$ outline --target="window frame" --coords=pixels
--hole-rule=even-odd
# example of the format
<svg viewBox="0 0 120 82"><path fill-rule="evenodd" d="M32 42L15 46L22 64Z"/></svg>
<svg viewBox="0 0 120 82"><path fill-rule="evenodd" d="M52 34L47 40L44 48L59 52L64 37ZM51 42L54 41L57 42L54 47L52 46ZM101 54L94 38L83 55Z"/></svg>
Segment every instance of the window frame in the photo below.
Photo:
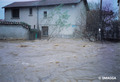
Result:
<svg viewBox="0 0 120 82"><path fill-rule="evenodd" d="M44 11L43 14L44 14L44 18L47 18L47 11Z"/></svg>
<svg viewBox="0 0 120 82"><path fill-rule="evenodd" d="M20 18L20 9L18 8L13 8L12 11L12 18ZM16 12L16 10L17 10L17 11ZM16 14L17 14L17 15L16 16Z"/></svg>
<svg viewBox="0 0 120 82"><path fill-rule="evenodd" d="M44 37L48 37L49 35L49 27L47 26L42 26L42 36Z"/></svg>
<svg viewBox="0 0 120 82"><path fill-rule="evenodd" d="M33 14L33 9L31 8L29 8L29 16L32 16Z"/></svg>

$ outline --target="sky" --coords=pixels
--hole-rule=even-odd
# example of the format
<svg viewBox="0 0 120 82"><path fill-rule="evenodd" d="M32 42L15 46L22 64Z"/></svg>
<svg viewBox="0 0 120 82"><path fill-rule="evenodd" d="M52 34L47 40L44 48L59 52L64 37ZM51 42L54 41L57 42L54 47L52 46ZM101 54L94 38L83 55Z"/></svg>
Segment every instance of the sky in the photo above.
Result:
<svg viewBox="0 0 120 82"><path fill-rule="evenodd" d="M31 0L0 0L0 19L4 19L4 10L5 9L1 8L13 2L24 1L33 1ZM103 0L103 5L110 4L112 5L110 6L112 10L116 11L114 12L118 11L117 0ZM89 4L90 3L99 3L101 1L99 0L87 0Z"/></svg>

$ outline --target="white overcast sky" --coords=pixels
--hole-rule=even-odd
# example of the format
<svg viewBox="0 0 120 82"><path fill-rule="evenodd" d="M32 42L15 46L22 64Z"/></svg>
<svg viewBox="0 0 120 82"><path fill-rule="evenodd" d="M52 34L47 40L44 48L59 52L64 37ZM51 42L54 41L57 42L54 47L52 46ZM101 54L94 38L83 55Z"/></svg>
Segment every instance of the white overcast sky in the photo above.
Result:
<svg viewBox="0 0 120 82"><path fill-rule="evenodd" d="M4 19L4 9L2 9L2 7L9 4L13 2L22 1L33 1L31 0L0 0L0 19ZM117 8L117 0L103 0L103 4L105 5L110 3L111 4L111 8L114 10L118 9ZM89 4L89 2L94 3L99 3L101 1L99 0L87 0L88 2Z"/></svg>

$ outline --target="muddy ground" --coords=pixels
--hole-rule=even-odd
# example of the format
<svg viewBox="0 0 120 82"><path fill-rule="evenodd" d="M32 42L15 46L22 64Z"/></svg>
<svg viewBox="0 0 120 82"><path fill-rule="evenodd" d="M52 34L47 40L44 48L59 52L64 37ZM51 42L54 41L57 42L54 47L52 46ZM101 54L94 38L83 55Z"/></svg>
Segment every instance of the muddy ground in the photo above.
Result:
<svg viewBox="0 0 120 82"><path fill-rule="evenodd" d="M77 39L54 39L56 40L51 40L49 41L45 40L25 41L0 41L0 82L120 82L120 43L104 42L103 43L99 42L91 42L83 40ZM106 80L100 79L103 77L116 77L116 80Z"/></svg>

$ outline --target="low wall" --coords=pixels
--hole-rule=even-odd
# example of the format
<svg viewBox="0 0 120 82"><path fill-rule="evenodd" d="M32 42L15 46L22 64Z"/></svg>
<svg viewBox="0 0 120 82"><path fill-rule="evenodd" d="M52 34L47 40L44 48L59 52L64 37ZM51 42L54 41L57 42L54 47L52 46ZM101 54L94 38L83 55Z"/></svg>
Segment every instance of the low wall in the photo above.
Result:
<svg viewBox="0 0 120 82"><path fill-rule="evenodd" d="M29 39L29 29L24 28L22 25L0 25L0 39Z"/></svg>

